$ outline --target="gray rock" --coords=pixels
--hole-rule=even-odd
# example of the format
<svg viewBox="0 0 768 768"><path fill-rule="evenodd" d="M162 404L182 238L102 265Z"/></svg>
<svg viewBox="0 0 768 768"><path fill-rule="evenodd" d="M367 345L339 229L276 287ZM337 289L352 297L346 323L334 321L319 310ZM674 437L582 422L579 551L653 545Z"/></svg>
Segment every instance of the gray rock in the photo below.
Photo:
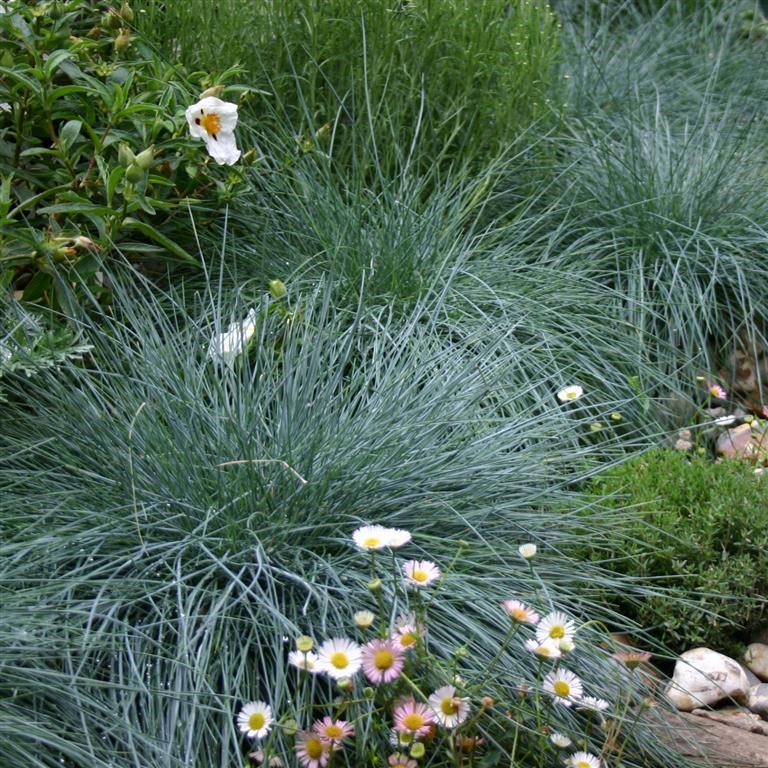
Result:
<svg viewBox="0 0 768 768"><path fill-rule="evenodd" d="M692 714L736 728L741 730L768 736L768 723L764 722L758 715L747 711L739 707L725 707L715 710L694 709Z"/></svg>
<svg viewBox="0 0 768 768"><path fill-rule="evenodd" d="M740 663L741 667L745 673L749 682L750 688L761 683L762 682L744 663Z"/></svg>
<svg viewBox="0 0 768 768"><path fill-rule="evenodd" d="M744 660L748 668L759 678L763 681L768 681L768 645L761 643L752 643L747 648L745 653Z"/></svg>
<svg viewBox="0 0 768 768"><path fill-rule="evenodd" d="M683 653L676 663L671 682L665 692L668 699L679 710L689 712L697 708L710 705L728 698L745 703L750 688L748 678L738 662L722 654L707 648L695 648Z"/></svg>
<svg viewBox="0 0 768 768"><path fill-rule="evenodd" d="M764 720L768 720L768 683L760 683L750 687L747 703L749 710L763 718Z"/></svg>

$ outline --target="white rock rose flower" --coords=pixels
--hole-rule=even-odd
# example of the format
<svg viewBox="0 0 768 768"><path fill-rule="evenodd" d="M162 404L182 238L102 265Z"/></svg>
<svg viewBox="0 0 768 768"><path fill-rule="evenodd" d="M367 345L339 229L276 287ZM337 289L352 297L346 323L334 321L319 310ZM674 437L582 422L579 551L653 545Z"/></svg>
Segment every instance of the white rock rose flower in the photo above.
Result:
<svg viewBox="0 0 768 768"><path fill-rule="evenodd" d="M234 133L238 118L237 112L238 108L236 104L224 101L215 97L210 96L202 99L195 104L187 108L185 112L191 135L204 141L208 152L218 164L232 165L237 162L242 154L236 145Z"/></svg>
<svg viewBox="0 0 768 768"><path fill-rule="evenodd" d="M209 345L208 354L214 361L231 364L246 348L256 329L256 310L252 308L244 320L232 323L225 332L218 334L212 338Z"/></svg>

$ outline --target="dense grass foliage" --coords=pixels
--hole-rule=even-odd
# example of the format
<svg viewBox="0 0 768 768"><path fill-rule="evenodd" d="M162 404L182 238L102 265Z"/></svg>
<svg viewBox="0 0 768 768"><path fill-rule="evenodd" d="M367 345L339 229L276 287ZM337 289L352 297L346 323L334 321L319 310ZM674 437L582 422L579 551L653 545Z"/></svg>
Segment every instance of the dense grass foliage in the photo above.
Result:
<svg viewBox="0 0 768 768"><path fill-rule="evenodd" d="M285 720L310 718L285 659L297 635L351 635L353 610L372 607L369 562L348 540L358 524L375 521L413 531L409 556L432 558L448 572L430 613L429 642L438 658L470 680L492 667L508 628L499 601L516 597L588 621L568 662L593 693L625 706L615 719L633 734L626 752L601 730L587 742L609 768L685 765L633 720L640 694L615 672L607 630L648 630L643 605L662 605L669 626L689 626L711 611L689 592L699 573L671 587L665 580L677 566L669 537L626 539L629 531L648 531L641 507L599 483L634 453L651 448L689 416L698 374L717 369L723 349L758 338L766 314L764 161L765 47L756 31L744 31L741 5L556 3L559 19L544 2L427 2L147 3L135 7L135 23L150 39L142 54L154 62L154 43L195 86L228 85L224 98L245 92L236 135L250 161L224 170L198 156L226 213L215 219L192 210L182 238L199 264L152 275L93 261L102 295L72 272L50 268L61 301L62 352L36 365L19 365L29 344L17 319L0 331L0 370L6 402L0 403L0 586L5 620L0 627L0 764L82 768L221 768L251 764L234 716L244 702L264 698L283 718L275 744L288 765L296 762ZM504 715L539 667L534 656L510 645L487 684L494 697L483 766L509 762L519 740L530 768L549 768L552 747L536 752L533 732L542 725L538 698L516 732ZM227 364L212 361L210 340L247 316L253 321L250 347ZM379 768L387 754L371 754L364 744L335 763ZM404 606L403 591L384 581L393 623ZM533 570L517 552L525 541L540 545ZM556 392L577 383L584 394L572 402L559 402ZM562 706L555 725L571 729L580 716ZM652 567L640 573L620 567L629 554ZM330 700L337 691L323 678L317 695ZM421 764L443 768L438 751ZM582 492L593 481L601 501Z"/></svg>
<svg viewBox="0 0 768 768"><path fill-rule="evenodd" d="M144 0L139 23L157 38L167 55L178 56L187 67L217 72L241 62L254 80L251 84L268 92L253 104L252 116L266 125L292 125L295 133L311 143L317 130L329 134L323 144L344 169L371 181L377 173L391 174L406 165L422 173L433 167L482 163L516 141L520 132L536 122L548 118L559 109L554 66L559 54L559 24L545 0L420 2L337 0L330 2L303 0L246 4L232 0L213 5L203 0L185 3L160 3Z"/></svg>
<svg viewBox="0 0 768 768"><path fill-rule="evenodd" d="M264 696L282 710L291 709L283 659L286 640L302 632L336 634L350 623L350 605L367 606L367 560L354 553L347 538L360 521L382 521L413 530L419 552L446 564L459 555L430 627L434 646L447 655L457 642L456 627L471 648L464 674L484 669L506 632L495 616L499 600L511 595L532 598L539 590L516 551L519 542L533 540L545 547L538 570L548 604L616 624L623 620L590 598L605 591L644 594L643 585L613 580L567 554L582 534L583 519L575 512L552 516L546 510L571 506L580 478L592 470L588 408L561 406L550 392L519 384L526 353L479 327L469 336L447 330L442 300L394 320L385 309L361 310L353 317L332 308L324 291L297 297L288 317L265 297L258 310L258 334L252 355L232 368L218 369L207 357L208 338L220 318L204 300L191 315L169 299L159 301L131 289L119 292L120 317L85 321L81 331L92 347L90 367L67 366L58 375L42 373L31 383L15 379L20 405L5 410L1 452L16 457L1 472L2 584L11 591L2 663L5 690L24 691L6 703L8 717L20 721L32 708L46 725L44 732L24 730L0 745L7 762L37 741L41 764L133 765L135 761L172 766L230 764L240 752L232 716L243 701ZM604 694L601 654L585 633L579 669ZM507 657L499 688L534 661L517 653ZM624 518L622 513L591 517L592 535L603 537ZM595 410L631 407L592 399ZM568 380L563 371L552 371L554 382Z"/></svg>

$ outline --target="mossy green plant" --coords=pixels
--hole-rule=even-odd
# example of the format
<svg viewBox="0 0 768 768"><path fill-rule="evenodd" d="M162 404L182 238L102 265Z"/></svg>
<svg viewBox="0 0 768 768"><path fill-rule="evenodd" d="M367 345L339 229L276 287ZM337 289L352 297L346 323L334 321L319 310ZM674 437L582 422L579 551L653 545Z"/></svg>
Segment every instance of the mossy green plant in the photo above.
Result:
<svg viewBox="0 0 768 768"><path fill-rule="evenodd" d="M612 559L615 571L666 585L671 593L661 596L647 595L639 604L624 603L620 597L610 596L657 639L679 652L702 644L725 652L734 652L764 625L767 614L765 596L768 591L768 563L764 556L768 543L768 486L748 462L730 461L715 463L703 456L692 457L671 449L657 449L601 473L586 489L591 502L616 508L633 507L637 510L636 520L603 546L584 551L591 560Z"/></svg>

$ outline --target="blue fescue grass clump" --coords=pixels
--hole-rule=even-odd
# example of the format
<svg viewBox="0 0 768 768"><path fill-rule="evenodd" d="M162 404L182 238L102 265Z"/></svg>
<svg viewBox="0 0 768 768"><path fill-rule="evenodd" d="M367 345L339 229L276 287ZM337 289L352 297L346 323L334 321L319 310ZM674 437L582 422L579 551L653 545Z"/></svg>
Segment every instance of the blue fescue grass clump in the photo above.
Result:
<svg viewBox="0 0 768 768"><path fill-rule="evenodd" d="M454 564L447 598L432 618L430 631L439 654L448 654L460 637L472 643L465 671L479 670L495 655L505 631L491 610L502 598L534 596L582 616L620 623L622 619L591 599L604 589L644 592L641 584L604 582L604 570L569 559L568 550L584 533L584 518L575 512L552 515L546 510L567 508L600 448L590 444L592 415L557 403L554 393L517 380L525 350L495 338L477 324L472 334L450 333L443 300L420 304L406 317L394 318L383 309L337 310L323 289L295 297L289 308L264 295L258 303L253 349L230 365L217 366L208 356L208 342L218 327L245 316L248 305L189 298L190 311L169 296L154 297L148 286L124 289L116 277L117 302L111 314L81 319L80 330L92 348L88 367L65 364L59 374L43 372L32 381L10 380L11 400L4 408L3 454L12 458L1 469L2 584L6 595L2 659L6 722L24 723L1 741L2 759L10 764L31 751L42 765L131 766L135 764L230 765L242 754L233 716L244 701L262 697L285 711L290 693L283 659L294 637L303 632L331 636L349 627L352 607L369 607L367 562L350 547L349 534L362 521L386 522L414 532L414 555ZM518 543L531 540L545 548L536 585L517 553ZM579 670L599 690L600 652L586 649ZM625 512L589 520L590 535L608 535ZM518 655L504 661L510 675L534 663ZM592 404L598 410L631 408L615 399Z"/></svg>

